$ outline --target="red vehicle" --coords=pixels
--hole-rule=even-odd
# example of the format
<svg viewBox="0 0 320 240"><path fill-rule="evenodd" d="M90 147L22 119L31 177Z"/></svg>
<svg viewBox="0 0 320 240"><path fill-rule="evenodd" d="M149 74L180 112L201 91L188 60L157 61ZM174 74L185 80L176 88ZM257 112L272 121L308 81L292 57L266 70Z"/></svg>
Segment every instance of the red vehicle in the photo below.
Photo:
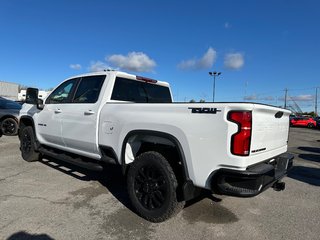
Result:
<svg viewBox="0 0 320 240"><path fill-rule="evenodd" d="M309 117L295 117L290 120L290 126L300 126L305 127L312 128L316 127L317 123L316 122L313 118Z"/></svg>

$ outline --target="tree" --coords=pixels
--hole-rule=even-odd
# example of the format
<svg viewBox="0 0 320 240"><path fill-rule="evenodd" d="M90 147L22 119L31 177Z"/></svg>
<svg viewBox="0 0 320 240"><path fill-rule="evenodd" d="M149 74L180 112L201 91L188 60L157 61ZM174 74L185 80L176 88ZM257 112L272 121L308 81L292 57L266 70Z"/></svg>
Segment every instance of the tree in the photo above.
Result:
<svg viewBox="0 0 320 240"><path fill-rule="evenodd" d="M19 85L19 92L22 90L28 90L26 89L30 87L26 85Z"/></svg>
<svg viewBox="0 0 320 240"><path fill-rule="evenodd" d="M314 111L310 112L305 112L301 115L306 115L314 117L316 117L316 115Z"/></svg>

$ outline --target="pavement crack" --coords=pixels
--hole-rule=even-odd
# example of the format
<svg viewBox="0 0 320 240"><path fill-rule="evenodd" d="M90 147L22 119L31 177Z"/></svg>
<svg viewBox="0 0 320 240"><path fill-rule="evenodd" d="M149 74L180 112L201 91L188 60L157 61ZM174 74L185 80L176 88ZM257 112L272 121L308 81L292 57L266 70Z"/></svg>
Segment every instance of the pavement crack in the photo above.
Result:
<svg viewBox="0 0 320 240"><path fill-rule="evenodd" d="M67 204L66 202L62 201L53 201L46 199L48 198L38 197L33 197L29 196L21 195L7 194L9 195L1 195L0 198L8 198L12 197L19 198L23 198L35 200L41 200L54 204Z"/></svg>
<svg viewBox="0 0 320 240"><path fill-rule="evenodd" d="M0 178L0 182L3 181L7 180L7 179L15 177L21 175L21 174L26 172L29 170L26 170L19 172L15 174L2 178Z"/></svg>

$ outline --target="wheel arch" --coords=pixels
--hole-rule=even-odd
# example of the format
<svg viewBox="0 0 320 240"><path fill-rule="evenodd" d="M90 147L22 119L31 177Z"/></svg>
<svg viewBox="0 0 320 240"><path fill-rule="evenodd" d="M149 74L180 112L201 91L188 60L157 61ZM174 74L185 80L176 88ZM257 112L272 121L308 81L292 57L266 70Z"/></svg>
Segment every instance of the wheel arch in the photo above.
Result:
<svg viewBox="0 0 320 240"><path fill-rule="evenodd" d="M132 148L133 144L134 144L140 141L138 145L146 140L150 142L151 140L159 142L153 142L154 148L147 150L152 151L156 151L161 153L161 145L168 145L174 147L178 156L178 160L169 161L169 163L175 165L173 168L175 174L178 174L179 193L179 197L184 200L189 200L198 195L198 189L194 185L192 180L190 179L189 174L188 167L184 150L179 140L174 136L168 133L158 131L148 130L134 130L129 132L123 140L120 158L122 169L123 174L126 175L128 168L129 164L135 160L130 161L126 161L126 154L128 154L128 147ZM136 149L133 158L144 152ZM181 168L178 164L179 160L181 163ZM139 149L142 146L138 146ZM178 169L176 168L178 165Z"/></svg>
<svg viewBox="0 0 320 240"><path fill-rule="evenodd" d="M18 122L18 118L16 116L8 114L5 115L0 118L0 122L1 122L5 119L9 118L13 118L14 119Z"/></svg>
<svg viewBox="0 0 320 240"><path fill-rule="evenodd" d="M34 122L32 118L33 117L27 116L23 116L20 118L19 125L18 135L19 137L19 133L23 127L30 126L33 128L34 134L35 132L35 127Z"/></svg>
<svg viewBox="0 0 320 240"><path fill-rule="evenodd" d="M179 160L181 161L185 174L186 177L189 177L186 160L184 152L182 146L177 138L170 134L158 131L148 130L134 130L130 132L129 132L124 139L122 145L121 154L121 158L120 156L122 166L124 166L134 161L134 160L130 161L126 161L126 153L128 150L128 144L132 145L138 142L141 144L143 142L165 145L171 146L176 148L179 156ZM137 156L138 150L135 150L134 158L135 157ZM137 147L140 148L140 146Z"/></svg>

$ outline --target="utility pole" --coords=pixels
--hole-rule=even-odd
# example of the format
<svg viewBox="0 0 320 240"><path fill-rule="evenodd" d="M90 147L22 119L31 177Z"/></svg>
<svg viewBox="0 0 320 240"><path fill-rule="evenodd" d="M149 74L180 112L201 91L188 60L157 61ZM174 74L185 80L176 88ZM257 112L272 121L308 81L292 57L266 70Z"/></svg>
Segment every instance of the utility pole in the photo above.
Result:
<svg viewBox="0 0 320 240"><path fill-rule="evenodd" d="M318 115L318 111L317 106L318 98L317 100L318 94L318 88L320 87L316 87L315 101L315 113L317 117Z"/></svg>
<svg viewBox="0 0 320 240"><path fill-rule="evenodd" d="M246 81L245 84L244 98L244 102L247 94L248 81Z"/></svg>
<svg viewBox="0 0 320 240"><path fill-rule="evenodd" d="M286 87L285 92L284 108L286 109L287 107L287 94L288 90Z"/></svg>
<svg viewBox="0 0 320 240"><path fill-rule="evenodd" d="M222 75L221 74L221 72L217 72L215 71L213 72L209 72L210 77L211 76L213 76L214 80L213 85L213 102L215 102L215 82L216 76Z"/></svg>

